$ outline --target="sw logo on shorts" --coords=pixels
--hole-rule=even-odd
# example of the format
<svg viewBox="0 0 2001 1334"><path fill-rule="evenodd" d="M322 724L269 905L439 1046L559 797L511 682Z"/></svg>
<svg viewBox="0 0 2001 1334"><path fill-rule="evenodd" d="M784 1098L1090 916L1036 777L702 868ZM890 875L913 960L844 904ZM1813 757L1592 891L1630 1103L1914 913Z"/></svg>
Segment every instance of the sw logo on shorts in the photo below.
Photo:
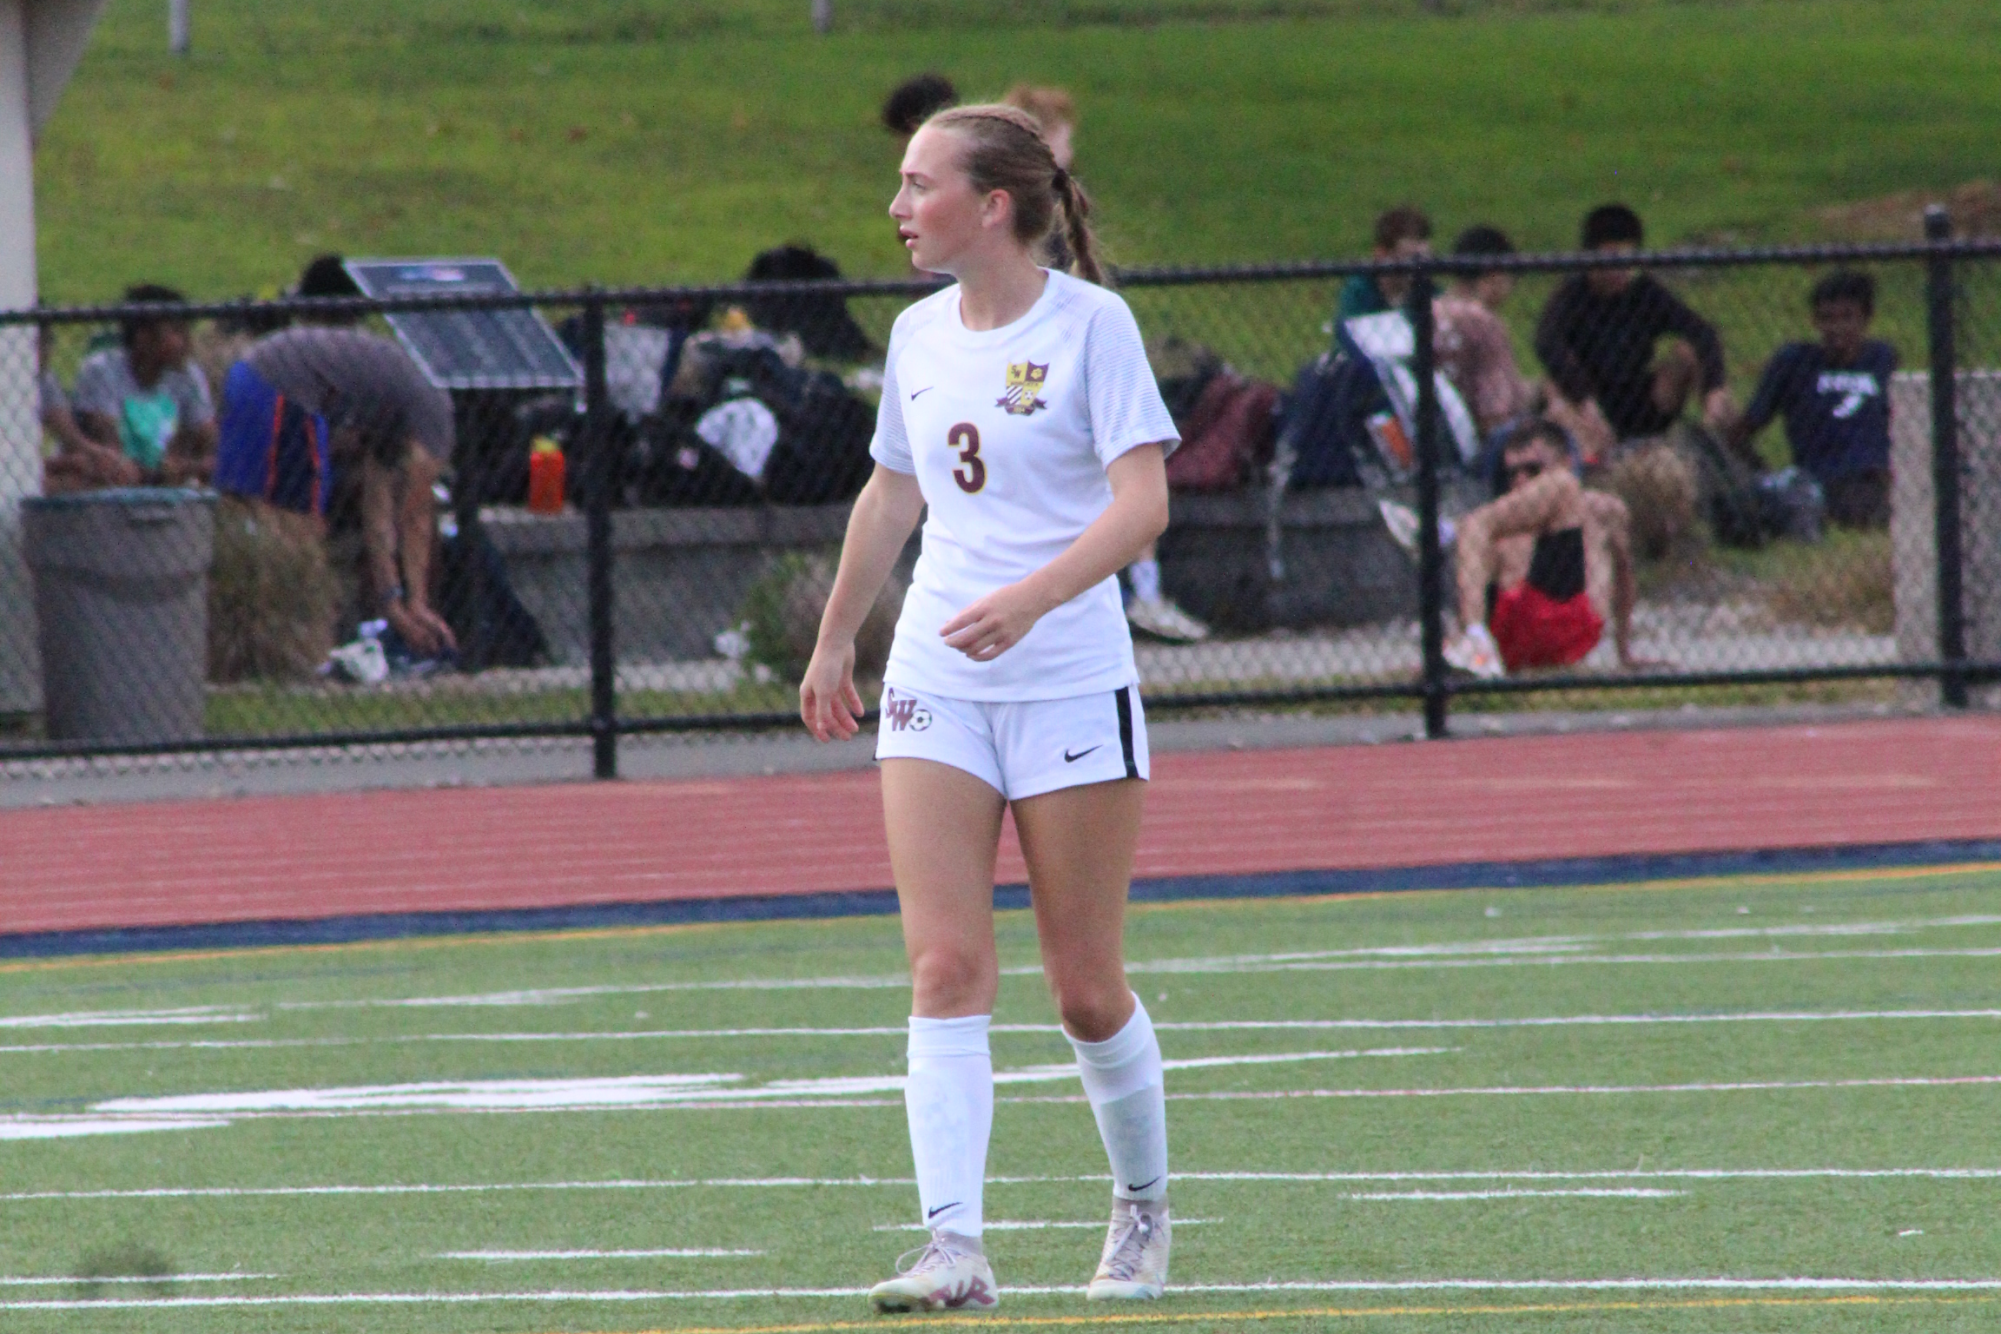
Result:
<svg viewBox="0 0 2001 1334"><path fill-rule="evenodd" d="M932 724L933 716L930 710L921 706L918 700L909 696L899 697L892 689L886 692L882 708L882 715L893 731L924 731Z"/></svg>
<svg viewBox="0 0 2001 1334"><path fill-rule="evenodd" d="M1049 404L1035 395L1047 381L1049 365L1025 362L1008 364L1005 393L995 402L1009 414L1027 416L1039 409L1046 408Z"/></svg>

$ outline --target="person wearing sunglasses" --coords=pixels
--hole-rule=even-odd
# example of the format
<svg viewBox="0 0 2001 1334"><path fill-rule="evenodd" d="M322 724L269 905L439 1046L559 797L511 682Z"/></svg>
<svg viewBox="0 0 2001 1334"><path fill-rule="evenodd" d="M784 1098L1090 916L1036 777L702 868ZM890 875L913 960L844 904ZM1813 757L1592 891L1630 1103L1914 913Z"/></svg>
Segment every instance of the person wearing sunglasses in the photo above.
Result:
<svg viewBox="0 0 2001 1334"><path fill-rule="evenodd" d="M1568 443L1560 427L1535 418L1517 429L1502 446L1503 494L1459 520L1455 545L1460 633L1446 646L1445 659L1451 666L1488 679L1529 668L1572 666L1598 646L1609 624L1621 668L1643 667L1631 650L1631 616L1636 594L1626 505L1614 495L1584 489L1571 465Z"/></svg>

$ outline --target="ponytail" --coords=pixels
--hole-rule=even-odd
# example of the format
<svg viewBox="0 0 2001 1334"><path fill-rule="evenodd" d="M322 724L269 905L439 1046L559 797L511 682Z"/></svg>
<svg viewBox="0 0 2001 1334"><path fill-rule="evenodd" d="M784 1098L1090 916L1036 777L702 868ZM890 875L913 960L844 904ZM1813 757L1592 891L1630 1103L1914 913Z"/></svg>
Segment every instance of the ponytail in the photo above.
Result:
<svg viewBox="0 0 2001 1334"><path fill-rule="evenodd" d="M1084 280L1102 285L1106 279L1094 232L1088 223L1091 201L1081 185L1057 163L1038 122L1030 113L1004 104L954 107L932 116L925 124L953 131L965 145L962 167L976 192L1006 191L1013 204L1013 234L1023 244L1036 249L1060 226L1060 237L1071 256L1070 271Z"/></svg>
<svg viewBox="0 0 2001 1334"><path fill-rule="evenodd" d="M1064 169L1058 168L1053 185L1060 208L1062 236L1071 259L1069 272L1099 286L1109 286L1098 250L1095 234L1088 221L1092 206L1089 196L1080 183Z"/></svg>

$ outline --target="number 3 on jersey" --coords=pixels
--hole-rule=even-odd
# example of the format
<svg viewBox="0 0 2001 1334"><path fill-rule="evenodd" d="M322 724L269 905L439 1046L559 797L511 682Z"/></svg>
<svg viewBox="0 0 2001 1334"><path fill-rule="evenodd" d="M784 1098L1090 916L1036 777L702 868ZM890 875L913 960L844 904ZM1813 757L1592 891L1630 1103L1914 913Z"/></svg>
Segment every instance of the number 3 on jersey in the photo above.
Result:
<svg viewBox="0 0 2001 1334"><path fill-rule="evenodd" d="M961 466L953 469L952 477L962 491L971 494L981 492L988 474L985 462L979 455L980 439L978 428L970 423L961 423L952 427L948 435L948 444L958 452Z"/></svg>

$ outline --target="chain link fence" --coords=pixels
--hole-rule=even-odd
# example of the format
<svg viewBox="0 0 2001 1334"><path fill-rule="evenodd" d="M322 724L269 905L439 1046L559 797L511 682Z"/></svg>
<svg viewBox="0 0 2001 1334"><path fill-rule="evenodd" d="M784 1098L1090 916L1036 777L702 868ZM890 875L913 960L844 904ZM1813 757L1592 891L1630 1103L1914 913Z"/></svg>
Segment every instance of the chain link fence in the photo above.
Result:
<svg viewBox="0 0 2001 1334"><path fill-rule="evenodd" d="M524 737L592 736L599 774L614 773L620 734L784 725L867 458L884 351L896 313L932 285L914 281L741 284L703 288L189 305L144 292L126 306L0 313L0 759ZM1949 705L1979 696L2001 656L2001 243L1934 240L1926 245L1523 257L1124 273L1121 278L1187 442L1174 466L1173 521L1158 547L1160 591L1185 617L1135 637L1150 709L1383 700L1420 701L1431 731L1497 698L1671 704L1701 690L1940 692ZM859 645L864 673L879 672L915 540Z"/></svg>

